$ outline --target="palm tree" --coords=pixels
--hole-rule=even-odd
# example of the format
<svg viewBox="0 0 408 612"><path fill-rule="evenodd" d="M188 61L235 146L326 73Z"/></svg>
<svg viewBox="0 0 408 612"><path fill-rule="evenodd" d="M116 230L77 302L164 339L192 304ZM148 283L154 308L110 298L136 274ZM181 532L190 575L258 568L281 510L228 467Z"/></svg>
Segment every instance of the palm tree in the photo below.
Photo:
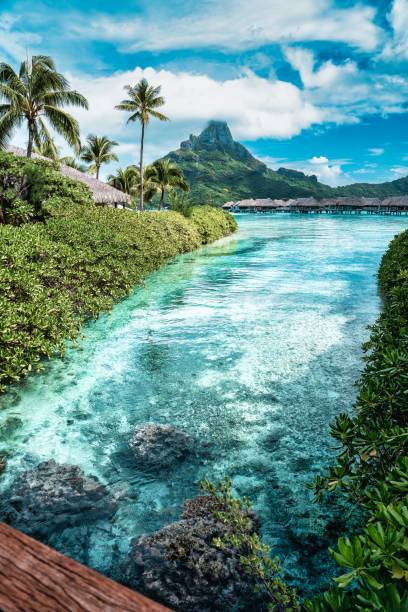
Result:
<svg viewBox="0 0 408 612"><path fill-rule="evenodd" d="M88 109L88 102L80 93L69 88L69 84L63 75L57 72L53 61L50 57L38 55L21 62L18 75L8 63L0 63L0 103L0 137L0 146L5 146L14 129L26 122L28 129L27 157L31 157L34 143L39 147L41 142L51 141L51 136L46 122L72 146L79 151L80 145L80 136L78 122L62 108L69 105Z"/></svg>
<svg viewBox="0 0 408 612"><path fill-rule="evenodd" d="M47 140L40 139L37 144L34 145L33 150L34 153L43 157L45 157L53 161L58 161L59 158L58 153L58 149L53 139L51 138Z"/></svg>
<svg viewBox="0 0 408 612"><path fill-rule="evenodd" d="M112 161L118 161L117 155L112 151L114 146L118 146L118 143L105 136L100 137L94 134L90 134L87 138L87 144L81 151L81 159L86 162L91 164L88 170L90 174L96 174L96 179L99 179L99 173L102 164L106 164Z"/></svg>
<svg viewBox="0 0 408 612"><path fill-rule="evenodd" d="M75 169L83 173L86 173L87 169L85 165L80 163L75 157L71 156L65 156L58 159L59 163L64 165Z"/></svg>
<svg viewBox="0 0 408 612"><path fill-rule="evenodd" d="M146 79L143 79L134 86L126 85L124 88L130 98L124 100L114 108L132 113L128 119L127 123L132 122L139 121L141 125L140 158L139 168L141 181L140 198L140 210L144 210L144 186L143 163L144 141L145 129L151 117L159 119L161 121L169 121L168 117L156 110L158 108L164 105L165 99L160 95L161 87L154 87L149 85Z"/></svg>
<svg viewBox="0 0 408 612"><path fill-rule="evenodd" d="M189 187L184 178L182 170L173 162L168 159L162 159L155 162L149 167L146 170L146 175L156 188L156 192L160 194L159 209L162 209L164 202L165 195L167 192L171 192L175 189L178 188L185 192L189 191Z"/></svg>
<svg viewBox="0 0 408 612"><path fill-rule="evenodd" d="M124 169L118 169L115 175L110 175L108 178L108 184L133 197L139 197L140 201L140 194L143 183L143 200L148 204L157 192L157 187L152 182L149 175L150 171L150 167L145 168L143 174L143 181L140 180L140 171L135 165L131 165Z"/></svg>
<svg viewBox="0 0 408 612"><path fill-rule="evenodd" d="M116 174L109 175L107 180L108 184L117 189L127 194L132 196L136 196L138 192L139 172L136 166L130 166L124 169L120 168L116 171Z"/></svg>

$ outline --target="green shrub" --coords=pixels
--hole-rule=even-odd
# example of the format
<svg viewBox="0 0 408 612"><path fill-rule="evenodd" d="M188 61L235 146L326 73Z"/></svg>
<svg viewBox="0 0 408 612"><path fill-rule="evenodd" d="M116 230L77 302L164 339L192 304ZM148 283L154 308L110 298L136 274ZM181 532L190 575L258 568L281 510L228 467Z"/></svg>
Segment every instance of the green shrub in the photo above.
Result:
<svg viewBox="0 0 408 612"><path fill-rule="evenodd" d="M16 182L28 176L30 184L30 188L26 199L37 212L40 206L46 210L59 202L94 206L90 190L85 184L60 174L58 164L41 159L29 159L13 155L13 153L0 152L0 190L4 177L12 177Z"/></svg>
<svg viewBox="0 0 408 612"><path fill-rule="evenodd" d="M232 233L236 230L237 224L235 220L232 216L217 208L207 205L194 207L191 216L191 218L197 227L201 237L202 243L205 244L218 239L225 235Z"/></svg>
<svg viewBox="0 0 408 612"><path fill-rule="evenodd" d="M51 214L43 223L28 223L18 226L0 225L0 390L5 390L7 384L17 381L33 369L41 369L42 358L64 353L65 340L75 340L85 320L111 308L119 300L125 296L150 273L178 254L194 249L208 241L205 237L217 234L217 238L230 232L234 224L226 223L227 215L218 210L219 231L215 233L216 218L212 215L206 220L200 217L200 225L175 212L139 214L123 210L95 207L86 186L61 176L52 164L37 159L34 163L43 173L44 182L33 197L41 199ZM0 153L0 171L22 172L26 161L9 154Z"/></svg>
<svg viewBox="0 0 408 612"><path fill-rule="evenodd" d="M219 483L214 484L207 480L201 482L200 487L203 492L209 494L214 503L214 518L224 524L228 529L223 538L214 538L214 545L221 549L232 549L238 554L243 573L247 575L254 585L254 590L265 604L257 603L255 609L279 612L295 612L300 610L296 593L285 584L280 577L281 571L278 559L272 559L270 555L270 548L261 542L259 535L250 528L254 516L248 498L239 499L232 494L232 482L228 478ZM222 511L215 509L222 507Z"/></svg>
<svg viewBox="0 0 408 612"><path fill-rule="evenodd" d="M346 495L351 503L361 505L366 509L368 521L361 534L339 540L337 550L332 551L335 560L347 572L336 579L341 590L350 587L346 592L335 588L306 605L309 612L355 610L406 610L408 606L408 458L408 234L407 230L393 240L382 260L379 273L380 286L384 299L383 312L373 327L370 339L366 346L366 366L359 383L359 389L354 416L339 415L332 426L331 434L341 447L335 464L324 477L319 477L315 484L317 498L321 499L326 492L338 491Z"/></svg>

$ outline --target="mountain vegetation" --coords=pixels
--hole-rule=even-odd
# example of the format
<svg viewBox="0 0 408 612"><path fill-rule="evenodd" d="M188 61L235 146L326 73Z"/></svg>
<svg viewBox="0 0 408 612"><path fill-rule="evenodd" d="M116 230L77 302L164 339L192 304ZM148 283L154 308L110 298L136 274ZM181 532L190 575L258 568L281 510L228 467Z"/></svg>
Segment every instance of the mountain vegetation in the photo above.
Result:
<svg viewBox="0 0 408 612"><path fill-rule="evenodd" d="M169 153L166 157L179 165L191 189L191 197L194 202L205 202L220 205L228 201L235 201L250 198L261 198L284 199L306 197L317 197L355 196L380 197L408 194L408 178L381 184L358 184L337 188L333 188L318 181L316 176L308 176L301 172L284 168L274 171L257 159L241 144L233 140L229 127L225 122L212 121L199 136L191 135L188 140L182 142L179 149Z"/></svg>

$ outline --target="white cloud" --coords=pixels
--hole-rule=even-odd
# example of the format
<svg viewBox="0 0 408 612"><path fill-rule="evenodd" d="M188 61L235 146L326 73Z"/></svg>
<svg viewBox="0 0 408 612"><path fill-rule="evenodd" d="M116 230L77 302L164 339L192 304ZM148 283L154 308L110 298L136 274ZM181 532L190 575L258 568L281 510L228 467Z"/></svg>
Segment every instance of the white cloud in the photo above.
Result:
<svg viewBox="0 0 408 612"><path fill-rule="evenodd" d="M304 129L325 120L324 114L305 99L301 90L291 83L261 78L250 72L236 78L219 82L207 76L149 68L135 70L94 78L83 75L68 75L71 86L80 91L89 99L90 112L76 109L71 112L79 119L83 134L102 131L122 143L122 153L130 153L132 144L138 142L139 128L134 124L126 125L126 114L113 109L126 95L122 87L128 83L135 83L144 76L153 84L160 84L166 100L164 111L171 119L170 123L164 124L154 121L149 125L147 137L148 155L151 159L165 153L174 148L193 130L201 130L209 119L223 119L228 121L235 138L253 140L261 137L288 138L300 133Z"/></svg>
<svg viewBox="0 0 408 612"><path fill-rule="evenodd" d="M379 148L372 148L368 149L369 155L374 156L380 156L384 154L384 148L377 147Z"/></svg>
<svg viewBox="0 0 408 612"><path fill-rule="evenodd" d="M382 31L374 24L375 8L360 4L342 9L336 8L334 0L297 0L289 5L287 0L251 0L226 0L219 2L205 0L194 5L195 10L189 5L190 13L179 16L170 3L169 11L162 5L159 11L156 3L152 2L146 13L139 16L130 15L120 18L102 14L87 14L86 22L71 19L68 25L72 35L117 43L124 52L147 50L155 51L167 49L198 48L214 47L228 49L256 48L269 43L281 43L309 41L328 41L343 42L366 51L374 51L382 37Z"/></svg>
<svg viewBox="0 0 408 612"><path fill-rule="evenodd" d="M329 163L329 159L327 157L321 156L313 156L309 161L310 164L315 165L326 165Z"/></svg>
<svg viewBox="0 0 408 612"><path fill-rule="evenodd" d="M0 13L0 48L5 55L14 60L16 59L20 60L26 56L27 48L31 45L35 45L41 43L41 36L37 34L33 33L17 31L13 31L13 26L19 21L19 17L12 15L9 13Z"/></svg>
<svg viewBox="0 0 408 612"><path fill-rule="evenodd" d="M288 60L294 69L298 71L304 87L305 99L325 113L327 120L336 123L357 123L363 115L378 114L382 115L405 112L405 107L408 91L408 80L404 77L371 72L360 69L354 61L348 60L340 64L334 64L330 59L317 66L317 60L310 50L299 47L286 47L285 53Z"/></svg>
<svg viewBox="0 0 408 612"><path fill-rule="evenodd" d="M358 175L375 174L375 170L371 168L365 167L364 168L358 169L353 171L353 174Z"/></svg>
<svg viewBox="0 0 408 612"><path fill-rule="evenodd" d="M399 177L408 175L408 166L398 166L391 168L391 172Z"/></svg>
<svg viewBox="0 0 408 612"><path fill-rule="evenodd" d="M318 169L314 168L312 172L305 172L311 174L315 174L321 182L332 186L336 186L344 182L343 173L342 167L338 164L331 164L328 160L327 163L319 163Z"/></svg>
<svg viewBox="0 0 408 612"><path fill-rule="evenodd" d="M266 155L259 155L258 156L256 152L253 152L254 156L261 161L267 166L271 168L277 168L283 166L284 166L287 161L287 158L281 157L274 157Z"/></svg>
<svg viewBox="0 0 408 612"><path fill-rule="evenodd" d="M343 172L343 165L349 164L350 160L331 160L324 156L313 156L312 158L307 160L291 161L286 160L283 167L300 171L309 176L315 175L320 182L333 186L343 185L351 182L350 174ZM273 163L268 165L275 169L283 165L281 164Z"/></svg>
<svg viewBox="0 0 408 612"><path fill-rule="evenodd" d="M356 75L358 71L357 65L353 61L349 60L343 64L337 65L330 60L326 61L317 69L315 65L316 63L314 55L309 49L298 47L286 47L285 52L286 56L292 67L298 71L305 87L309 89L318 88L327 88L342 81L350 75Z"/></svg>
<svg viewBox="0 0 408 612"><path fill-rule="evenodd" d="M382 55L384 59L395 60L399 58L402 59L408 59L408 38L407 34L408 30L408 0L394 0L390 11L388 17L389 22L393 30L393 38L385 46Z"/></svg>

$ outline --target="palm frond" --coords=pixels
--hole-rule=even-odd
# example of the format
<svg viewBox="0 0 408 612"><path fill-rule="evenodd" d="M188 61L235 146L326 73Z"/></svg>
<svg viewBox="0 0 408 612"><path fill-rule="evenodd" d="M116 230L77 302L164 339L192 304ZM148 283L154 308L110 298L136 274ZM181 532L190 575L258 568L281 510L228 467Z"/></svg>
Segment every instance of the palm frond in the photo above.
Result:
<svg viewBox="0 0 408 612"><path fill-rule="evenodd" d="M62 136L78 153L80 149L80 132L78 122L72 116L61 109L54 106L44 105L44 113L54 130Z"/></svg>
<svg viewBox="0 0 408 612"><path fill-rule="evenodd" d="M12 109L0 116L0 149L4 149L7 145L10 139L15 128L20 127L22 121L22 117L15 113L13 109Z"/></svg>
<svg viewBox="0 0 408 612"><path fill-rule="evenodd" d="M58 161L58 149L45 123L42 118L38 118L34 125L35 126L34 133L34 141L35 145L34 152L50 159L54 161Z"/></svg>
<svg viewBox="0 0 408 612"><path fill-rule="evenodd" d="M64 106L74 106L87 109L88 103L84 96L78 92L70 89L68 81L62 74L57 72L54 62L49 56L41 55L36 55L22 62L18 75L8 63L0 63L0 101L9 102L9 110L5 104L1 105L0 117L4 118L9 112L17 118L20 125L25 118L34 128L34 139L37 147L45 147L54 157L55 153L51 144L52 137L43 118L47 119L51 127L64 137L70 145L79 148L80 144L78 122L64 110ZM7 126L5 119L2 126Z"/></svg>
<svg viewBox="0 0 408 612"><path fill-rule="evenodd" d="M50 91L46 91L39 95L39 99L43 104L47 104L53 106L61 106L69 105L79 107L88 110L89 106L87 99L81 94L77 91L73 90L54 90Z"/></svg>

